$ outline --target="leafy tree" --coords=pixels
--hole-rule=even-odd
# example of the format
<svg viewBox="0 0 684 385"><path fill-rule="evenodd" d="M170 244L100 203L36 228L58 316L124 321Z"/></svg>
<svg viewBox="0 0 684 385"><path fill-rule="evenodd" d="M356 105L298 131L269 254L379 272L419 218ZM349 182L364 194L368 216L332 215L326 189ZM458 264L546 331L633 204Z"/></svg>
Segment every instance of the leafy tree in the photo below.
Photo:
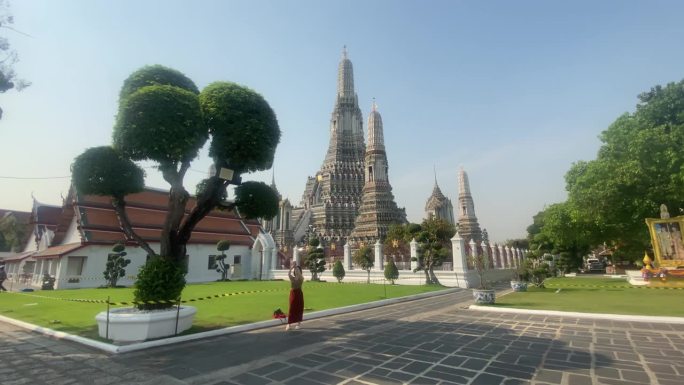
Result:
<svg viewBox="0 0 684 385"><path fill-rule="evenodd" d="M0 220L0 251L11 251L18 252L22 248L26 235L26 227L18 221L14 213L10 212L4 215Z"/></svg>
<svg viewBox="0 0 684 385"><path fill-rule="evenodd" d="M454 235L456 231L454 226L444 220L433 218L429 218L424 221L420 227L420 231L417 233L416 240L419 244L418 263L418 267L413 271L424 271L426 280L426 284L440 284L434 272L434 268L442 265L450 256L450 240ZM418 229L414 225L412 229ZM408 225L410 230L412 225Z"/></svg>
<svg viewBox="0 0 684 385"><path fill-rule="evenodd" d="M344 267L341 261L337 260L334 265L332 271L333 275L335 276L338 281L338 283L341 283L346 274Z"/></svg>
<svg viewBox="0 0 684 385"><path fill-rule="evenodd" d="M363 270L367 271L367 283L370 283L370 271L374 265L374 258L372 249L368 246L363 246L353 254L353 262Z"/></svg>
<svg viewBox="0 0 684 385"><path fill-rule="evenodd" d="M228 272L229 272L230 266L229 264L225 263L226 257L225 251L229 249L231 245L228 240L222 240L217 243L217 250L221 252L221 255L217 256L216 259L217 266L216 271L221 273L221 281L226 281Z"/></svg>
<svg viewBox="0 0 684 385"><path fill-rule="evenodd" d="M125 251L125 246L119 242L112 248L112 252L108 254L105 271L103 273L104 277L108 283L108 287L115 288L118 280L119 279L125 276L125 267L130 264L131 260L124 258L127 254Z"/></svg>
<svg viewBox="0 0 684 385"><path fill-rule="evenodd" d="M0 93L4 93L9 90L14 89L20 91L31 84L27 81L17 78L16 74L14 70L14 66L18 61L18 56L15 50L11 49L8 38L4 36L0 36ZM0 0L0 30L4 31L9 30L24 35L24 33L20 32L13 27L14 23L14 18L9 9L9 2L4 0ZM0 120L4 111L0 107Z"/></svg>
<svg viewBox="0 0 684 385"><path fill-rule="evenodd" d="M529 240L525 238L520 238L522 239L510 239L505 241L504 244L507 246L524 250L529 249Z"/></svg>
<svg viewBox="0 0 684 385"><path fill-rule="evenodd" d="M325 256L323 248L318 246L321 244L317 238L311 238L309 241L309 245L307 255L303 264L308 268L312 275L311 281L320 281L319 274L325 271Z"/></svg>
<svg viewBox="0 0 684 385"><path fill-rule="evenodd" d="M534 217L534 224L528 228L528 232L533 230L537 233L529 233L530 245L534 252L534 257L540 257L547 253L555 254L564 252L569 266L581 264L582 257L590 251L592 243L596 242L596 235L599 231L594 224L590 223L580 214L578 209L570 202L564 202L551 205Z"/></svg>
<svg viewBox="0 0 684 385"><path fill-rule="evenodd" d="M478 275L479 281L478 290L486 290L490 289L490 285L488 280L486 278L486 272L488 271L490 266L489 259L484 253L479 253L476 255L474 254L469 257L471 263L475 270Z"/></svg>
<svg viewBox="0 0 684 385"><path fill-rule="evenodd" d="M566 175L568 199L578 211L578 215L584 222L593 224L597 227L596 236L591 242L596 245L606 242L615 249L615 257L632 260L643 254L643 250L651 247L648 232L644 224L644 218L658 216L660 204L666 204L671 213L681 214L684 207L684 154L681 150L684 143L684 80L664 86L655 86L649 91L641 94L635 112L623 114L600 135L602 145L595 160L575 163Z"/></svg>
<svg viewBox="0 0 684 385"><path fill-rule="evenodd" d="M391 258L390 258L384 269L384 277L391 282L392 285L394 285L399 276L399 271L393 259Z"/></svg>
<svg viewBox="0 0 684 385"><path fill-rule="evenodd" d="M275 149L280 139L280 130L274 113L262 96L248 88L229 82L214 82L200 92L191 80L176 70L157 65L144 67L130 75L124 83L120 94L118 115L114 126L112 147L101 147L88 150L75 159L72 172L74 184L80 193L110 196L127 238L134 240L152 256L159 256L180 267L186 254L186 245L196 225L214 208L237 209L246 218L272 218L277 213L277 197L274 191L264 183L248 182L236 189L234 202L226 202L226 189L231 184L241 184L241 173L271 168ZM134 162L143 160L154 161L170 187L167 213L160 238L160 251L158 255L134 230L125 214L125 196L143 189L143 172ZM190 195L183 186L184 176L207 140L215 174L199 183L195 207L187 207Z"/></svg>

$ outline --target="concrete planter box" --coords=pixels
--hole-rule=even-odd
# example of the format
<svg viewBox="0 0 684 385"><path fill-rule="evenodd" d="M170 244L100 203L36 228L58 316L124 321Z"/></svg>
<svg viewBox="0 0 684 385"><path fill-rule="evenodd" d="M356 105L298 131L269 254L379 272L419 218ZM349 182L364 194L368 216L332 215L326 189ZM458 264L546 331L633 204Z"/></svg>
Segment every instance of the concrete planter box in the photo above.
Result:
<svg viewBox="0 0 684 385"><path fill-rule="evenodd" d="M495 290L487 290L473 289L473 297L475 300L476 304L495 304Z"/></svg>
<svg viewBox="0 0 684 385"><path fill-rule="evenodd" d="M179 313L176 308L162 310L144 311L140 311L135 308L121 308L111 309L109 313L109 323L108 338L118 342L144 341L145 340L172 336L188 329L192 326L192 322L197 311L195 307L187 306L182 306ZM99 337L107 338L107 312L105 311L96 315L96 320L98 324ZM178 325L176 331L176 318L178 314Z"/></svg>

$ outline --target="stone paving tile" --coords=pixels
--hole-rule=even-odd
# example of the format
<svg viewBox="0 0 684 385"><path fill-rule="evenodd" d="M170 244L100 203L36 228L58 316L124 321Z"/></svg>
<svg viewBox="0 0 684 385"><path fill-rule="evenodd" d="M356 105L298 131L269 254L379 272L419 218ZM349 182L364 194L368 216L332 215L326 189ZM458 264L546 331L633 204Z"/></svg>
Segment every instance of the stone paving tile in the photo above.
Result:
<svg viewBox="0 0 684 385"><path fill-rule="evenodd" d="M11 341L0 346L0 356L11 358L0 362L0 378L5 382L44 384L41 378L50 377L53 383L94 385L112 383L143 385L209 385L282 383L304 385L336 383L357 384L407 383L426 384L481 384L532 385L553 384L571 385L602 384L615 385L646 384L656 377L661 385L680 385L684 370L684 328L680 325L656 325L641 323L527 315L513 315L465 311L450 295L412 302L410 307L399 305L353 313L307 322L305 330L297 334L299 344L292 345L293 337L273 328L203 341L184 343L147 352L110 356L70 343L50 339L0 324L0 341ZM469 293L464 290L461 297L467 298ZM254 361L262 365L244 365Z"/></svg>

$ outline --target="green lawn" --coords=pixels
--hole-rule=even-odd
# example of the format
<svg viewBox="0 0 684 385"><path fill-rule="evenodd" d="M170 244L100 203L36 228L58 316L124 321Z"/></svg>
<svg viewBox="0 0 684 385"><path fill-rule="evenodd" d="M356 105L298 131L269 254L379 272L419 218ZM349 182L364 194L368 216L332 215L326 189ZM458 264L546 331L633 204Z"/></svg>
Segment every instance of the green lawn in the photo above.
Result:
<svg viewBox="0 0 684 385"><path fill-rule="evenodd" d="M106 309L106 303L92 303L65 301L55 298L106 300L109 295L112 302L120 302L131 301L133 297L133 288L120 288L118 289L87 289L44 291L23 294L19 293L0 293L0 314L34 324L91 338L97 338L97 326L94 318L96 314ZM271 319L274 310L279 307L287 314L289 293L289 282L281 281L243 281L241 282L217 282L187 285L183 292L183 299L199 298L218 294L257 290L274 290L266 292L242 294L194 302L190 304L198 309L191 333ZM386 292L387 298L393 298L444 289L440 286L410 286L346 283L319 283L305 282L303 287L305 303L305 313L384 299Z"/></svg>
<svg viewBox="0 0 684 385"><path fill-rule="evenodd" d="M675 316L684 317L684 307L679 305L684 298L684 290L669 290L642 288L633 288L626 280L606 278L555 278L546 280L547 289L528 288L528 292L511 293L497 298L494 306L542 310L551 310L596 313L661 316Z"/></svg>

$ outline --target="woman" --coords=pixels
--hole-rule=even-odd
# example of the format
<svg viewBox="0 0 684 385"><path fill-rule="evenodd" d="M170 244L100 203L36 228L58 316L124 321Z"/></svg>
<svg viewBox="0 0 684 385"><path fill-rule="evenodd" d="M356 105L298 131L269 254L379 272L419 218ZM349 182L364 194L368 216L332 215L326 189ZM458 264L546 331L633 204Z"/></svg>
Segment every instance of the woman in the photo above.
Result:
<svg viewBox="0 0 684 385"><path fill-rule="evenodd" d="M289 270L288 274L291 284L291 288L289 302L288 323L285 330L288 331L291 324L296 323L295 329L299 329L303 318L304 303L303 294L301 289L304 279L301 267L299 266L295 266Z"/></svg>

